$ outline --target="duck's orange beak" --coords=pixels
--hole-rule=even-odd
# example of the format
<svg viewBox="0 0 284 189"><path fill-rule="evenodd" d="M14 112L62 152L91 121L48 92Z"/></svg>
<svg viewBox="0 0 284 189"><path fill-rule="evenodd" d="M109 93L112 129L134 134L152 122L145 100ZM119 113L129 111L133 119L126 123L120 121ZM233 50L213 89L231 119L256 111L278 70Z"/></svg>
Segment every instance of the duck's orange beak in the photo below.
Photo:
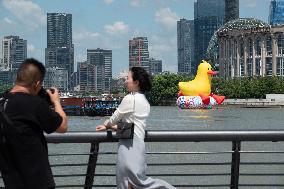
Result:
<svg viewBox="0 0 284 189"><path fill-rule="evenodd" d="M214 75L218 74L216 73L218 72L214 71L211 70L207 72L207 74Z"/></svg>

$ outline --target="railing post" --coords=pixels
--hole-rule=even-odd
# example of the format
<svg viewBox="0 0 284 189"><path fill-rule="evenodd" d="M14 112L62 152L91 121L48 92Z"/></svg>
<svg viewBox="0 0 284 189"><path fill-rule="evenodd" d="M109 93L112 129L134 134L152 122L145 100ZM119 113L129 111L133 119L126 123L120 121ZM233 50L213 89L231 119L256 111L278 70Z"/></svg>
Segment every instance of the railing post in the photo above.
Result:
<svg viewBox="0 0 284 189"><path fill-rule="evenodd" d="M99 143L91 143L91 146L89 158L86 176L85 181L84 189L92 189L92 187L94 179L95 172L97 160L99 148Z"/></svg>
<svg viewBox="0 0 284 189"><path fill-rule="evenodd" d="M239 172L240 162L240 158L241 142L239 141L233 141L232 144L232 152L233 150L232 156L231 173L231 189L238 189L239 179Z"/></svg>

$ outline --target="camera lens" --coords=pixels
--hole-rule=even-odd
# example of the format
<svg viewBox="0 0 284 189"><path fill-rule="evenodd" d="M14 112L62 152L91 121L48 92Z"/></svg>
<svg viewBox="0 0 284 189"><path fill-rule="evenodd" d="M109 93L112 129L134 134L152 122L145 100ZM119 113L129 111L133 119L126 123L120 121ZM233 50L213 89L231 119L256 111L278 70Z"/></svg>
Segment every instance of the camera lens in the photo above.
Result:
<svg viewBox="0 0 284 189"><path fill-rule="evenodd" d="M48 94L44 88L42 87L39 92L38 95L40 97L46 101L49 105L52 105L49 94Z"/></svg>

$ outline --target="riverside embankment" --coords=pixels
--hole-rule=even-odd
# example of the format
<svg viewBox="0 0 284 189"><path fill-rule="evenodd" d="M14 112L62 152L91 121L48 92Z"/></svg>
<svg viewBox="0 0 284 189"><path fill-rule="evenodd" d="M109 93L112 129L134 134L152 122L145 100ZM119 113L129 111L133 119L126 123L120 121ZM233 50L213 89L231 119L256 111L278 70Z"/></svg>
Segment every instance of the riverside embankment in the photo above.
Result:
<svg viewBox="0 0 284 189"><path fill-rule="evenodd" d="M244 107L281 107L283 106L284 108L284 95L282 94L267 94L265 99L225 99L223 103L223 105L238 105Z"/></svg>

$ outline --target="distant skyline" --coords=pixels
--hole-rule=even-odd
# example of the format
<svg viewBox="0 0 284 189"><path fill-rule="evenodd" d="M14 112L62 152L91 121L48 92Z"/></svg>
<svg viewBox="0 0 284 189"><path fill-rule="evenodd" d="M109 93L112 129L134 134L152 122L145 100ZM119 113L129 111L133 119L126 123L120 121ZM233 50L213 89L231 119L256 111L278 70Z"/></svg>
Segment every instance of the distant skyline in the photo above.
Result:
<svg viewBox="0 0 284 189"><path fill-rule="evenodd" d="M47 0L49 1L35 0L31 1L25 0L0 0L0 35L1 43L4 36L9 35L17 35L26 40L28 44L28 57L34 57L44 62L45 57L44 49L47 47L46 20L47 13L68 13L72 14L73 24L73 41L75 48L75 62L87 61L87 49L94 49L99 48L112 50L113 54L113 77L123 70L127 70L129 62L128 57L128 41L134 37L144 36L148 38L150 57L163 60L163 70L177 72L177 21L182 18L189 19L193 19L194 13L194 0L86 0L82 1L74 0ZM270 0L240 0L240 18L256 18L268 22Z"/></svg>

